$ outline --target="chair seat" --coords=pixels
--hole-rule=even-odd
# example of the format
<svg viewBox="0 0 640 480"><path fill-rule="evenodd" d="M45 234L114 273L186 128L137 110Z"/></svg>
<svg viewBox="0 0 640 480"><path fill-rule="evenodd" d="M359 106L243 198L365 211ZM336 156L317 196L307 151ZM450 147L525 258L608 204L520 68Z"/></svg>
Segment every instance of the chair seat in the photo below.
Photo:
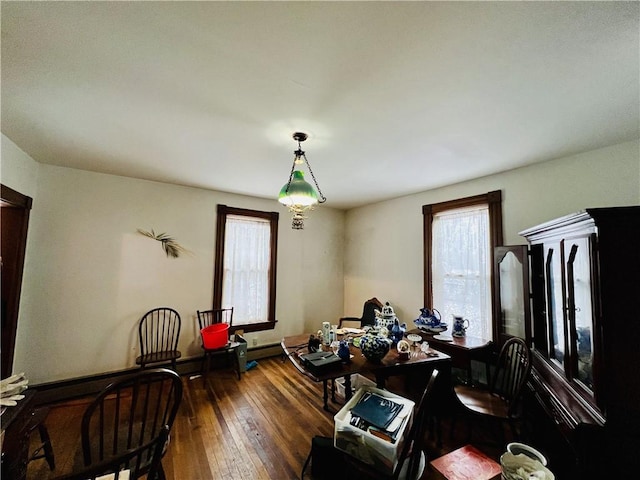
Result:
<svg viewBox="0 0 640 480"><path fill-rule="evenodd" d="M240 346L240 342L228 342L227 344L219 348L213 349L208 349L203 346L202 347L205 353L210 354L208 353L228 352L236 349Z"/></svg>
<svg viewBox="0 0 640 480"><path fill-rule="evenodd" d="M203 356L203 361L201 369L201 373L205 376L209 370L209 364L208 360L210 356L215 356L225 354L233 359L233 363L236 371L238 380L241 379L240 365L236 353L241 344L238 342L233 342L229 341L225 346L215 349L208 349L203 346L201 346L204 353Z"/></svg>
<svg viewBox="0 0 640 480"><path fill-rule="evenodd" d="M508 419L508 403L498 396L480 388L462 385L458 385L454 388L457 396L460 401L465 407L474 412L504 419Z"/></svg>
<svg viewBox="0 0 640 480"><path fill-rule="evenodd" d="M145 364L163 362L175 360L181 357L181 352L176 350L169 351L165 351L147 354L136 357L136 364L141 365Z"/></svg>

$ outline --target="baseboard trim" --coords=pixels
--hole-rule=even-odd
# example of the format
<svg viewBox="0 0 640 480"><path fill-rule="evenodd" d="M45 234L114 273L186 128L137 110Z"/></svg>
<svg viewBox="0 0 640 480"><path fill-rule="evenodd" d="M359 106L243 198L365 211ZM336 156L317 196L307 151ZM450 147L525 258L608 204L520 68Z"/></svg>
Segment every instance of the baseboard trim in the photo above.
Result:
<svg viewBox="0 0 640 480"><path fill-rule="evenodd" d="M105 373L34 385L28 387L38 392L35 399L37 405L50 404L67 401L80 397L95 395L111 383L116 380L136 372L140 368L129 368L121 370ZM257 360L282 355L282 350L280 344L270 344L247 349L247 361ZM182 376L200 374L202 357L197 356L179 360L177 364L177 372Z"/></svg>

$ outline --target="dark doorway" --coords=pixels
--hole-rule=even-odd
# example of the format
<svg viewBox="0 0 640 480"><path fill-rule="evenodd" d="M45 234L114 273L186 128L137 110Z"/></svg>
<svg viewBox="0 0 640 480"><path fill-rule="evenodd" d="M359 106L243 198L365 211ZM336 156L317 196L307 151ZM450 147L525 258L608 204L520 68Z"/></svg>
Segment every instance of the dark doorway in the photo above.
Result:
<svg viewBox="0 0 640 480"><path fill-rule="evenodd" d="M1 255L0 259L1 271L1 379L10 376L12 372L17 324L25 254L29 215L33 199L1 184L1 208L0 212L1 226Z"/></svg>

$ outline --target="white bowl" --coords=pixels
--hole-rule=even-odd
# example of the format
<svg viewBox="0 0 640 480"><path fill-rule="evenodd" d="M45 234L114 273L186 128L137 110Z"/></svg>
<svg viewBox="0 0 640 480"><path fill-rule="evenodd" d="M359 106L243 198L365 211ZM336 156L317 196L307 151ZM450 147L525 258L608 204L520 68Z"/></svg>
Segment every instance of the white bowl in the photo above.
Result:
<svg viewBox="0 0 640 480"><path fill-rule="evenodd" d="M545 468L547 464L547 460L544 455L534 448L528 445L521 443L516 442L512 442L507 445L507 451L514 455L523 454L535 460L539 461Z"/></svg>

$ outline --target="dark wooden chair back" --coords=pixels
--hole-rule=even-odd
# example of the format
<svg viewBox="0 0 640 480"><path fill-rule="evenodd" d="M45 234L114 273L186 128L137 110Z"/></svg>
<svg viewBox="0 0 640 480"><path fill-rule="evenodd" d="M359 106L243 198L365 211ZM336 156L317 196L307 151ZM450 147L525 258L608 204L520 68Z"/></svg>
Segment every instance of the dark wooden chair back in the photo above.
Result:
<svg viewBox="0 0 640 480"><path fill-rule="evenodd" d="M424 390L416 406L414 420L400 455L398 465L394 473L393 478L398 479L403 467L404 463L408 462L405 478L409 479L413 479L417 478L422 452L422 443L426 429L430 403L430 399L439 371L434 369Z"/></svg>
<svg viewBox="0 0 640 480"><path fill-rule="evenodd" d="M165 307L159 307L151 310L144 315L139 322L139 341L141 353L135 362L143 368L148 364L165 363L170 362L174 370L176 369L176 360L181 357L181 353L178 349L178 344L181 327L181 318L177 311L171 308Z"/></svg>
<svg viewBox="0 0 640 480"><path fill-rule="evenodd" d="M342 317L339 322L339 327L343 327L345 325L349 322L349 326L353 325L353 322L359 322L359 328L361 328L368 325L371 326L375 325L375 310L381 310L383 307L382 303L376 298L374 297L365 302L363 306L363 312L361 318L355 317Z"/></svg>
<svg viewBox="0 0 640 480"><path fill-rule="evenodd" d="M182 398L183 388L180 376L174 371L167 369L149 369L141 371L110 384L97 396L84 412L81 424L81 433L84 465L88 467L108 460L116 456L125 455L128 451L147 444L160 435L164 427L172 428ZM147 456L147 462L137 466L137 474L146 473L152 466L152 457ZM161 463L158 468L162 470Z"/></svg>
<svg viewBox="0 0 640 480"><path fill-rule="evenodd" d="M201 330L206 327L214 324L223 323L227 323L231 329L232 326L234 307L229 307L231 308L214 309L202 311L197 311L198 320L200 329Z"/></svg>
<svg viewBox="0 0 640 480"><path fill-rule="evenodd" d="M138 447L130 449L123 453L112 457L106 460L94 464L79 471L56 478L53 480L96 480L104 475L111 474L113 480L124 478L131 480L136 480L142 477L142 467L146 465L146 474L148 479L154 479L159 478L159 470L161 466L161 460L164 448L167 443L169 434L169 427L165 426L161 429L159 434L148 442ZM126 470L129 476L122 475Z"/></svg>
<svg viewBox="0 0 640 480"><path fill-rule="evenodd" d="M226 355L233 365L236 371L238 380L242 379L239 360L235 351L239 347L239 343L235 342L229 342L225 345L215 349L209 349L204 347L204 339L202 347L204 351L201 370L204 379L209 370L210 357L222 354ZM234 307L228 307L230 308L214 309L202 311L197 310L198 321L200 330L206 327L216 324L225 323L229 325L229 329L231 329L233 322Z"/></svg>
<svg viewBox="0 0 640 480"><path fill-rule="evenodd" d="M491 380L490 387L491 393L500 397L508 404L508 417L515 417L516 413L523 389L531 370L531 353L525 341L517 337L513 337L506 341L501 350L498 359L496 370Z"/></svg>

